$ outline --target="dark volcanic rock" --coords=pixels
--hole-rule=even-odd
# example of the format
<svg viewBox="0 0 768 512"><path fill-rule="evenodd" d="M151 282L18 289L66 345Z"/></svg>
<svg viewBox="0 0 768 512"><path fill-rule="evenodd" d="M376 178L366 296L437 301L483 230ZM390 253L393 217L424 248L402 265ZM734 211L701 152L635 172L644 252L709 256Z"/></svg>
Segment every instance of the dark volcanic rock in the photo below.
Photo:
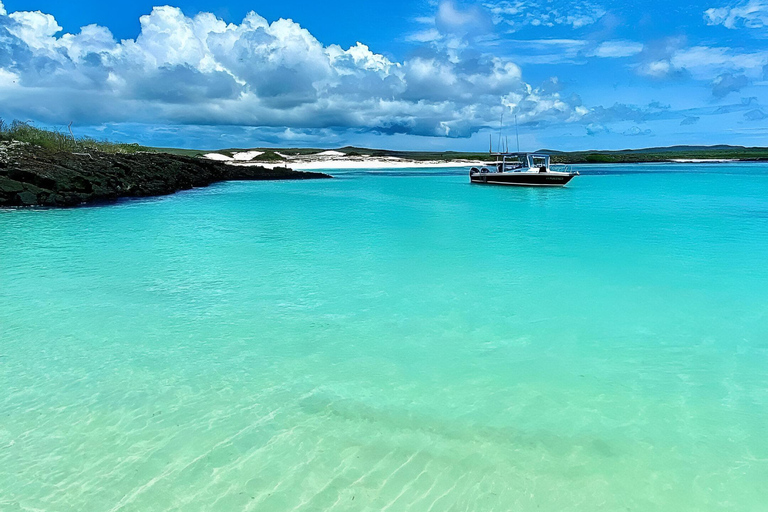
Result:
<svg viewBox="0 0 768 512"><path fill-rule="evenodd" d="M0 144L0 206L73 206L90 202L115 200L122 197L139 197L165 195L181 190L206 186L219 181L242 180L279 180L331 178L323 173L299 172L286 168L269 169L257 166L236 166L203 159L159 153L114 154L96 153L85 154L53 153L31 145L13 142Z"/></svg>

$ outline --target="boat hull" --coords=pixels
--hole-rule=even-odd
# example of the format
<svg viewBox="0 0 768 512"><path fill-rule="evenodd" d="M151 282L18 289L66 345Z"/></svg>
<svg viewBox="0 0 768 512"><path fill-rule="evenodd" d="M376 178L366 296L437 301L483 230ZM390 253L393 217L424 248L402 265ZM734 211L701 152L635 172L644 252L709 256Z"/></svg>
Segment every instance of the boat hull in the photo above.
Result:
<svg viewBox="0 0 768 512"><path fill-rule="evenodd" d="M477 173L470 175L471 183L482 184L502 185L525 186L560 187L565 186L576 174L546 173L520 173L508 172L506 173Z"/></svg>

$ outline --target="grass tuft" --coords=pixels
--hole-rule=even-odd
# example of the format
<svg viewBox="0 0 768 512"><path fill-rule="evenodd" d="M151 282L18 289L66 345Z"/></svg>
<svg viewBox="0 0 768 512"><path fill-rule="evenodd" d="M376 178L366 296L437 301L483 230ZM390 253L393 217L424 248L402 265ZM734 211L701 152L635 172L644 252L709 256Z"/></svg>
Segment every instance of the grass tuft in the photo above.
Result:
<svg viewBox="0 0 768 512"><path fill-rule="evenodd" d="M32 144L50 151L75 153L80 152L86 153L91 151L115 154L132 154L147 149L137 144L116 143L105 140L99 140L88 137L74 138L68 133L60 130L49 130L36 127L29 123L18 121L14 121L9 124L0 119L0 141L17 141Z"/></svg>

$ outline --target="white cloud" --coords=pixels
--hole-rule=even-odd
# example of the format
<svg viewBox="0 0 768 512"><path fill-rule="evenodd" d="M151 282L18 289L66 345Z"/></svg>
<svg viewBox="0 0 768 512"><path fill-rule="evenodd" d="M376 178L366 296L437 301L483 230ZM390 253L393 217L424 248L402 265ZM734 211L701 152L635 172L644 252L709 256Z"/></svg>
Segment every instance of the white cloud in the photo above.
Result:
<svg viewBox="0 0 768 512"><path fill-rule="evenodd" d="M512 39L506 42L507 46L515 56L516 62L527 64L551 64L584 62L584 50L588 47L590 43L584 40L566 39L536 39L530 40Z"/></svg>
<svg viewBox="0 0 768 512"><path fill-rule="evenodd" d="M748 0L731 6L707 9L704 14L705 19L708 25L722 25L730 29L735 29L743 27L750 28L763 28L768 26L768 0Z"/></svg>
<svg viewBox="0 0 768 512"><path fill-rule="evenodd" d="M586 128L587 135L591 136L595 136L603 134L610 133L610 130L605 126L601 124L595 123L589 123Z"/></svg>
<svg viewBox="0 0 768 512"><path fill-rule="evenodd" d="M617 58L633 56L640 53L643 49L643 44L638 42L621 40L614 40L612 41L606 41L600 44L591 52L591 56L606 58Z"/></svg>
<svg viewBox="0 0 768 512"><path fill-rule="evenodd" d="M417 42L422 43L439 41L442 37L441 33L435 28L431 28L419 31L414 33L407 36L406 40L413 42Z"/></svg>
<svg viewBox="0 0 768 512"><path fill-rule="evenodd" d="M431 0L431 4L437 8L433 17L424 16L414 19L416 23L427 26L407 36L407 40L413 42L430 42L449 47L460 47L470 41L474 42L497 43L501 34L515 33L527 27L550 28L561 26L577 29L594 24L606 14L605 10L597 4L582 0L483 0L465 7L460 7L455 0ZM556 58L550 58L545 62L558 62Z"/></svg>
<svg viewBox="0 0 768 512"><path fill-rule="evenodd" d="M731 73L724 73L713 80L712 84L712 94L717 98L723 98L732 92L737 92L748 85L749 85L749 79L744 75L735 75Z"/></svg>
<svg viewBox="0 0 768 512"><path fill-rule="evenodd" d="M443 0L439 3L435 21L437 26L451 32L467 32L473 30L483 30L488 20L484 12L477 6L472 6L466 9L459 9L452 0Z"/></svg>
<svg viewBox="0 0 768 512"><path fill-rule="evenodd" d="M526 26L543 27L553 27L557 25L565 25L577 29L593 24L605 15L606 11L600 6L587 1L571 0L548 0L543 2L531 0L503 0L486 2L484 6L492 12L494 23L507 27L509 31L516 31Z"/></svg>
<svg viewBox="0 0 768 512"><path fill-rule="evenodd" d="M741 51L726 47L695 46L669 49L666 55L659 58L651 58L639 66L637 70L640 74L656 78L668 78L684 74L696 80L711 81L724 73L740 73L751 79L760 79L768 62L768 51L764 50L749 52Z"/></svg>
<svg viewBox="0 0 768 512"><path fill-rule="evenodd" d="M655 61L651 61L644 64L639 67L638 72L643 75L649 76L655 78L663 78L670 74L673 69L671 62L668 60L657 60Z"/></svg>
<svg viewBox="0 0 768 512"><path fill-rule="evenodd" d="M53 36L62 30L53 16L36 11L37 12L13 12L8 16L17 23L10 24L9 32L20 39L31 48L37 50L45 48L50 48L54 42Z"/></svg>
<svg viewBox="0 0 768 512"><path fill-rule="evenodd" d="M0 1L0 15L5 16L3 15L7 15L7 13L5 9L2 1Z"/></svg>
<svg viewBox="0 0 768 512"><path fill-rule="evenodd" d="M490 14L479 5L472 5L465 7L459 7L454 0L441 0L433 2L436 9L434 16L424 16L415 18L414 21L424 27L406 36L406 41L418 43L431 43L435 46L454 49L465 48L469 41L476 41L492 36L493 23Z"/></svg>
<svg viewBox="0 0 768 512"><path fill-rule="evenodd" d="M0 88L7 88L12 87L15 85L19 78L16 74L0 69Z"/></svg>
<svg viewBox="0 0 768 512"><path fill-rule="evenodd" d="M138 123L275 127L283 132L307 130L348 130L462 137L496 123L502 108L500 97L525 120L540 123L577 120L587 112L577 98L563 99L558 92L525 84L519 67L508 59L475 53L466 59L461 48L437 49L398 63L360 43L346 49L336 45L325 46L298 24L284 18L271 23L252 12L239 24L229 24L206 12L190 18L174 7L163 6L140 18L141 31L137 38L117 42L107 28L94 25L84 26L78 34L61 34L61 28L52 16L38 12L13 12L0 27L0 115L63 124L73 120L82 124L133 122ZM446 2L439 23L460 31L480 23L471 10L461 10Z"/></svg>
<svg viewBox="0 0 768 512"><path fill-rule="evenodd" d="M763 66L768 65L768 51L744 52L735 51L729 48L717 47L696 46L689 48L681 49L673 54L670 60L671 65L677 69L684 69L690 72L695 79L707 80L725 71L740 71L750 76L756 77L762 73Z"/></svg>
<svg viewBox="0 0 768 512"><path fill-rule="evenodd" d="M642 129L637 126L633 126L621 133L626 136L648 136L652 135L652 131L649 129Z"/></svg>

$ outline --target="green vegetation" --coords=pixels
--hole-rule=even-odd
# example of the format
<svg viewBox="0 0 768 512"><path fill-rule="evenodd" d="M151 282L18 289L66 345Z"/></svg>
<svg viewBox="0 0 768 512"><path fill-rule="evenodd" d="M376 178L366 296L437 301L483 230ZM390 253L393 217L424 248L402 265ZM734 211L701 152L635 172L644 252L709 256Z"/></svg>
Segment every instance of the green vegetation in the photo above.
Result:
<svg viewBox="0 0 768 512"><path fill-rule="evenodd" d="M198 157L214 152L229 156L242 152L256 150L264 153L251 160L255 162L280 162L285 160L284 156L309 156L328 150L319 148L233 148L210 151L190 149L144 147L137 144L118 143L86 137L75 138L65 130L49 130L38 128L28 123L18 121L8 124L0 120L0 141L14 140L29 143L53 152L81 152L126 153L149 152ZM723 159L768 161L768 147L716 146L674 146L634 150L565 152L552 150L540 150L539 153L551 154L553 163L584 164L660 162L681 159ZM395 151L347 146L336 150L350 157L393 157L419 161L488 160L492 158L485 152L425 151Z"/></svg>
<svg viewBox="0 0 768 512"><path fill-rule="evenodd" d="M759 161L768 161L768 148L763 147L721 146L677 146L641 149L637 150L564 152L545 150L540 152L551 154L553 162L574 164L583 163L627 163L660 162L673 160L696 159L725 159Z"/></svg>
<svg viewBox="0 0 768 512"><path fill-rule="evenodd" d="M254 158L253 161L258 162L281 162L286 159L279 155L275 151L267 149L264 149L262 154Z"/></svg>
<svg viewBox="0 0 768 512"><path fill-rule="evenodd" d="M76 138L62 131L41 129L25 122L15 121L9 124L0 119L0 141L17 141L32 144L53 152L85 152L96 151L106 153L135 153L147 149L137 144L116 143L104 140L98 140L87 137Z"/></svg>
<svg viewBox="0 0 768 512"><path fill-rule="evenodd" d="M606 151L595 150L591 151L564 152L544 149L537 152L551 155L553 163L581 164L661 162L679 159L726 159L760 161L768 161L768 148L763 147L721 146L678 146L630 150ZM350 157L371 157L375 158L394 157L417 161L479 160L486 161L494 159L486 152L462 152L450 151L438 152L381 150L348 146L336 150ZM230 156L236 153L254 150L262 151L265 153L253 161L279 161L283 159L275 153L291 156L302 156L313 155L328 149L321 148L252 148L248 149L227 149L216 152Z"/></svg>
<svg viewBox="0 0 768 512"><path fill-rule="evenodd" d="M169 154L178 156L197 157L201 157L208 153L214 152L216 151L204 151L192 149L171 148L155 147L144 147L143 150L148 152Z"/></svg>

